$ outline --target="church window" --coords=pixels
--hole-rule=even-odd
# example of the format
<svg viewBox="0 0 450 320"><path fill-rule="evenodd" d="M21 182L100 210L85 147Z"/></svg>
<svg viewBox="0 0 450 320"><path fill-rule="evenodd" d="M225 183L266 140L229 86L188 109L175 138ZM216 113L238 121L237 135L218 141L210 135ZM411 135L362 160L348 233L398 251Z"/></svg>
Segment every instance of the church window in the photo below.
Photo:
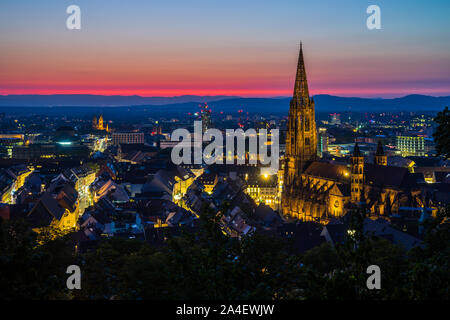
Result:
<svg viewBox="0 0 450 320"><path fill-rule="evenodd" d="M309 138L305 138L305 145L309 146L310 144L310 139Z"/></svg>

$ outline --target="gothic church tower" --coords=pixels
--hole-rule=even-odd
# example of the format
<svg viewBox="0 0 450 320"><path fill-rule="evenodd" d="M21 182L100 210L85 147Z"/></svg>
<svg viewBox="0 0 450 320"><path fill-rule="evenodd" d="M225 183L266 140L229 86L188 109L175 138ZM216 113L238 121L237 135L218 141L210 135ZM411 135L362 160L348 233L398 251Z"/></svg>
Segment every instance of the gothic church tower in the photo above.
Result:
<svg viewBox="0 0 450 320"><path fill-rule="evenodd" d="M353 154L351 158L351 201L354 203L358 203L362 201L361 196L363 192L364 180L364 157L361 153L358 145L356 142L354 149Z"/></svg>
<svg viewBox="0 0 450 320"><path fill-rule="evenodd" d="M302 48L302 44L300 44L300 49L295 83L293 97L290 102L290 106L287 130L286 141L284 188L287 191L289 187L293 185L294 181L294 177L299 176L307 163L316 159L317 153L317 134L316 130L314 102L309 95L308 86L305 67Z"/></svg>
<svg viewBox="0 0 450 320"><path fill-rule="evenodd" d="M387 164L387 157L384 151L382 144L380 139L378 142L376 153L375 156L375 164L379 165L383 165L386 166Z"/></svg>

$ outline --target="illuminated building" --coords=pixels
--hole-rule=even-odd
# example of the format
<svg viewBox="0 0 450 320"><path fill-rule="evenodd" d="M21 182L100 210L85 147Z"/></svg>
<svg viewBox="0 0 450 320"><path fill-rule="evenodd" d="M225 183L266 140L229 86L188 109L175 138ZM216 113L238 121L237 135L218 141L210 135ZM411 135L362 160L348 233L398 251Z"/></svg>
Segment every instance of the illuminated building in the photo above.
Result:
<svg viewBox="0 0 450 320"><path fill-rule="evenodd" d="M159 124L158 126L158 122L157 121L155 126L153 126L152 131L152 135L161 135L163 134L162 129L162 128Z"/></svg>
<svg viewBox="0 0 450 320"><path fill-rule="evenodd" d="M142 144L145 142L144 137L144 133L140 132L116 132L112 134L112 139L113 145L126 144Z"/></svg>
<svg viewBox="0 0 450 320"><path fill-rule="evenodd" d="M105 136L99 136L90 134L88 135L84 135L82 138L82 143L88 146L90 150L94 152L98 151L103 152L105 151L108 145L108 138Z"/></svg>
<svg viewBox="0 0 450 320"><path fill-rule="evenodd" d="M179 167L176 175L175 173L173 177L175 181L175 183L173 186L173 199L172 201L178 205L184 208L187 208L184 204L182 199L190 185L194 182L195 178L195 175L191 172L190 171L183 168Z"/></svg>
<svg viewBox="0 0 450 320"><path fill-rule="evenodd" d="M12 203L12 201L13 197L12 197L15 187L15 182L12 176L8 173L6 169L0 169L0 202L3 203L8 204Z"/></svg>
<svg viewBox="0 0 450 320"><path fill-rule="evenodd" d="M353 154L351 158L351 174L350 172L351 180L351 201L354 203L359 203L361 200L361 195L363 191L364 177L364 157L361 153L359 149L357 142L355 145Z"/></svg>
<svg viewBox="0 0 450 320"><path fill-rule="evenodd" d="M93 198L90 191L90 185L95 181L96 177L96 171L89 167L85 165L83 166L77 167L63 171L63 175L66 179L74 184L75 189L78 193L79 202L80 206L80 214L82 214L86 208L93 204Z"/></svg>
<svg viewBox="0 0 450 320"><path fill-rule="evenodd" d="M413 135L408 136L397 136L396 147L401 153L402 157L413 156L425 156L425 139L423 136Z"/></svg>
<svg viewBox="0 0 450 320"><path fill-rule="evenodd" d="M103 198L109 196L113 202L118 203L126 203L130 200L128 195L124 188L112 180L111 179L105 180L99 177L90 187L92 194L94 202L98 202Z"/></svg>
<svg viewBox="0 0 450 320"><path fill-rule="evenodd" d="M50 227L62 232L76 228L79 216L78 197L76 190L68 184L59 186L51 191L45 192L29 213L27 217L34 227L33 230L39 232L44 228Z"/></svg>
<svg viewBox="0 0 450 320"><path fill-rule="evenodd" d="M23 134L0 134L0 139L15 139L24 140L24 138L25 138Z"/></svg>
<svg viewBox="0 0 450 320"><path fill-rule="evenodd" d="M203 173L202 175L197 178L199 179L197 179L200 184L203 185L204 189L203 191L211 195L218 181L218 176L217 174Z"/></svg>
<svg viewBox="0 0 450 320"><path fill-rule="evenodd" d="M73 127L67 126L62 126L57 128L54 133L47 142L31 143L26 143L23 145L15 146L12 151L12 158L15 159L26 160L49 159L80 159L89 157L90 151L88 146L81 143L80 138Z"/></svg>
<svg viewBox="0 0 450 320"><path fill-rule="evenodd" d="M202 128L202 132L205 133L207 129L211 128L212 127L211 118L211 110L207 104L203 105L205 106L201 106L201 112Z"/></svg>
<svg viewBox="0 0 450 320"><path fill-rule="evenodd" d="M277 175L262 174L260 175L247 177L245 180L246 184L246 188L245 191L257 204L262 203L270 207L274 210L278 210L280 201L278 189Z"/></svg>
<svg viewBox="0 0 450 320"><path fill-rule="evenodd" d="M0 202L2 203L15 204L15 192L21 188L24 184L26 178L35 170L22 164L11 167L7 169L2 169L0 172Z"/></svg>
<svg viewBox="0 0 450 320"><path fill-rule="evenodd" d="M322 158L323 154L328 152L328 148L329 138L327 133L326 128L319 128L318 137L318 156Z"/></svg>
<svg viewBox="0 0 450 320"><path fill-rule="evenodd" d="M339 125L341 124L340 115L341 114L334 113L330 115L331 119L330 124L333 125Z"/></svg>
<svg viewBox="0 0 450 320"><path fill-rule="evenodd" d="M26 144L25 139L23 134L0 134L0 158L12 158L12 151L14 147L19 146Z"/></svg>
<svg viewBox="0 0 450 320"><path fill-rule="evenodd" d="M286 135L286 148L285 159L284 176L285 192L288 187L293 186L295 177L301 172L307 163L316 159L317 155L317 136L315 122L315 117L314 102L309 95L305 66L303 56L302 46L300 46L300 50L298 62L296 78L293 97L290 104L288 123L288 127Z"/></svg>
<svg viewBox="0 0 450 320"><path fill-rule="evenodd" d="M104 129L103 122L103 117L101 114L98 121L98 128L99 130L103 130Z"/></svg>
<svg viewBox="0 0 450 320"><path fill-rule="evenodd" d="M434 121L433 117L424 115L422 113L422 115L415 117L410 120L410 126L413 128L418 128L416 127L423 128L424 128L432 126Z"/></svg>
<svg viewBox="0 0 450 320"><path fill-rule="evenodd" d="M168 170L161 169L155 174L143 185L142 190L143 193L164 193L176 204L186 209L183 198L189 188L196 178L196 176L188 169L180 166L176 166Z"/></svg>
<svg viewBox="0 0 450 320"><path fill-rule="evenodd" d="M13 148L12 155L13 159L29 160L42 159L81 159L89 157L90 151L87 146L77 144L67 141L62 141L58 143L44 144L31 144L27 146L17 146Z"/></svg>
<svg viewBox="0 0 450 320"><path fill-rule="evenodd" d="M104 122L103 115L100 115L98 119L94 116L93 119L92 124L92 128L95 130L97 130L109 132L109 127L107 123L105 128Z"/></svg>
<svg viewBox="0 0 450 320"><path fill-rule="evenodd" d="M282 211L284 215L306 221L318 221L324 224L332 218L342 217L348 210L357 206L364 206L372 215L389 215L397 212L402 208L421 208L424 204L420 188L416 179L407 168L394 167L386 165L387 159L381 149L378 153L378 164L365 163L364 157L356 143L349 164L345 163L339 164L317 159L317 133L315 129L314 102L309 96L302 50L300 47L299 60L293 98L290 104L286 142L286 152L283 167L284 173L282 191Z"/></svg>

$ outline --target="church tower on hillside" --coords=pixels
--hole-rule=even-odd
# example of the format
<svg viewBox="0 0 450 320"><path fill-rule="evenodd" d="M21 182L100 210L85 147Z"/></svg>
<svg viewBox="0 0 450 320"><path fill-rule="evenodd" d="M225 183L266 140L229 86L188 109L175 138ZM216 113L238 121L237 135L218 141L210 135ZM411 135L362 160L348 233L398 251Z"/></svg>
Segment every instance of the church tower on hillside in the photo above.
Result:
<svg viewBox="0 0 450 320"><path fill-rule="evenodd" d="M384 151L382 144L380 139L378 142L376 153L375 156L375 164L379 165L383 165L386 166L387 164L387 157Z"/></svg>
<svg viewBox="0 0 450 320"><path fill-rule="evenodd" d="M307 163L316 159L317 155L317 134L316 130L314 100L310 98L309 93L306 73L303 55L302 44L300 44L300 48L293 97L290 102L290 106L287 130L286 139L286 143L284 184L286 192L294 182L294 177L299 176Z"/></svg>

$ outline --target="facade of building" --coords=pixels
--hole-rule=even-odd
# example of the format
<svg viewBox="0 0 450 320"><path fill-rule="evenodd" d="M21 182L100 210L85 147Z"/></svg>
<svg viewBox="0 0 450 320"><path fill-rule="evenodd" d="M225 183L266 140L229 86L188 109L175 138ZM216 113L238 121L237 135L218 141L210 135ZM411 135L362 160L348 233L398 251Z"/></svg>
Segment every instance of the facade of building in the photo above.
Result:
<svg viewBox="0 0 450 320"><path fill-rule="evenodd" d="M93 117L92 128L95 130L105 131L107 132L109 131L109 127L108 124L104 125L104 122L103 115L100 115L98 119L98 121L96 116Z"/></svg>
<svg viewBox="0 0 450 320"><path fill-rule="evenodd" d="M413 156L425 156L425 138L422 136L416 136L413 135L409 136L397 136L396 147L401 153L402 157Z"/></svg>
<svg viewBox="0 0 450 320"><path fill-rule="evenodd" d="M65 183L61 181L59 185L54 185L52 190L46 191L28 214L27 217L34 227L33 230L39 233L40 231L49 227L54 228L62 232L68 231L77 227L77 223L79 216L79 209L78 194L70 183Z"/></svg>
<svg viewBox="0 0 450 320"><path fill-rule="evenodd" d="M14 204L15 202L16 192L24 185L26 178L35 170L31 167L28 167L24 165L18 165L5 169L0 169L0 203Z"/></svg>
<svg viewBox="0 0 450 320"><path fill-rule="evenodd" d="M318 156L322 157L324 153L327 153L328 151L329 138L327 133L326 128L319 128L318 133Z"/></svg>
<svg viewBox="0 0 450 320"><path fill-rule="evenodd" d="M212 127L211 118L211 110L207 104L205 104L205 105L201 107L201 112L202 128L202 132L205 133L208 129Z"/></svg>
<svg viewBox="0 0 450 320"><path fill-rule="evenodd" d="M298 65L294 90L293 98L290 103L288 123L288 127L286 135L285 170L284 184L291 187L295 182L294 180L310 161L316 160L317 156L317 137L315 119L315 114L314 101L310 98L309 94L302 48L300 46Z"/></svg>
<svg viewBox="0 0 450 320"><path fill-rule="evenodd" d="M12 151L12 159L25 160L48 159L80 159L88 157L90 153L90 150L88 146L76 143L68 143L66 144L58 143L36 144L32 144L20 146L15 146Z"/></svg>
<svg viewBox="0 0 450 320"><path fill-rule="evenodd" d="M280 200L279 197L278 188L277 175L272 175L264 174L262 175L252 176L245 180L246 184L245 192L258 204L262 203L268 206L274 210L278 210Z"/></svg>
<svg viewBox="0 0 450 320"><path fill-rule="evenodd" d="M112 139L113 145L128 144L143 144L145 141L144 137L144 133L140 132L118 132L112 134Z"/></svg>
<svg viewBox="0 0 450 320"><path fill-rule="evenodd" d="M204 188L204 192L209 193L207 194L212 194L214 188L218 182L218 175L216 174L203 173L202 175L198 177L198 181Z"/></svg>
<svg viewBox="0 0 450 320"><path fill-rule="evenodd" d="M330 219L342 217L349 209L359 206L364 206L373 215L387 215L398 212L401 207L422 207L424 203L414 175L406 168L387 166L387 159L382 146L379 145L375 158L375 164L366 163L365 158L356 144L349 164L345 163L341 164L331 163L319 159L317 155L317 135L315 121L314 101L309 97L303 53L300 49L294 93L290 105L286 146L286 151L283 169L282 211L284 215L307 221L317 221L325 223Z"/></svg>
<svg viewBox="0 0 450 320"><path fill-rule="evenodd" d="M12 151L14 147L19 146L20 146L26 143L24 134L0 134L0 158L12 158Z"/></svg>

